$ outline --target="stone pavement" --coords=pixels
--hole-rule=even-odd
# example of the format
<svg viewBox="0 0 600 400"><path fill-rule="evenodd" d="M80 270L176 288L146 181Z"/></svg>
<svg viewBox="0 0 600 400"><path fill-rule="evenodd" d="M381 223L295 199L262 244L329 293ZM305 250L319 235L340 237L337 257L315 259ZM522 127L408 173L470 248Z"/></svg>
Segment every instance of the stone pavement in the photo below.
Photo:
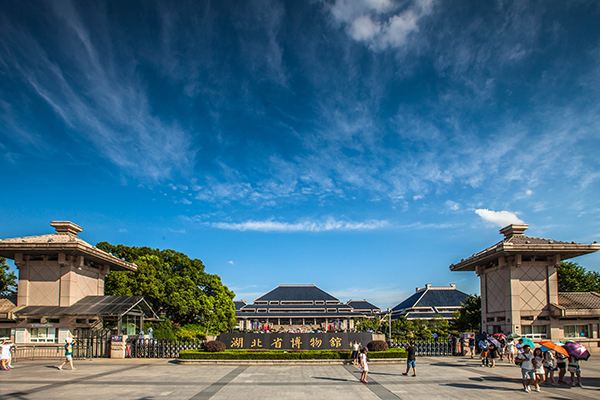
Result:
<svg viewBox="0 0 600 400"><path fill-rule="evenodd" d="M555 387L543 387L541 393L526 393L521 390L519 368L505 363L493 369L480 367L475 359L449 357L429 358L419 357L417 366L418 378L401 376L404 364L372 365L369 386L358 383L358 371L352 366L309 365L303 366L243 366L177 365L165 360L106 360L78 361L75 371L58 371L52 362L21 362L10 372L0 371L0 399L30 399L134 399L138 400L171 399L215 400L236 399L250 400L257 399L336 399L340 398L372 400L403 399L509 399L519 398L600 400L600 359L582 362L584 388Z"/></svg>

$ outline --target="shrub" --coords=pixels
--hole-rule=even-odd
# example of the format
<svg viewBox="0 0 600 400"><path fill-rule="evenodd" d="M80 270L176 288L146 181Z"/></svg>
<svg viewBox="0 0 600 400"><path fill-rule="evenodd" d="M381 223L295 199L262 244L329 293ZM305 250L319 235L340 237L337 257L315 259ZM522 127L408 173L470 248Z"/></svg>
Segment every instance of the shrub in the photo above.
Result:
<svg viewBox="0 0 600 400"><path fill-rule="evenodd" d="M206 329L198 324L187 324L179 328L176 332L176 336L178 340L185 341L190 341L201 340L205 338Z"/></svg>
<svg viewBox="0 0 600 400"><path fill-rule="evenodd" d="M168 339L172 340L176 339L176 331L177 329L173 323L169 320L164 320L164 321L149 323L145 323L144 327L147 333L150 326L153 330L153 337L157 339Z"/></svg>
<svg viewBox="0 0 600 400"><path fill-rule="evenodd" d="M223 352L226 350L226 346L223 342L216 340L212 341L205 342L203 347L206 352Z"/></svg>
<svg viewBox="0 0 600 400"><path fill-rule="evenodd" d="M374 340L376 341L372 341L367 344L367 347L370 352L377 351L387 351L389 348L387 342L380 340Z"/></svg>

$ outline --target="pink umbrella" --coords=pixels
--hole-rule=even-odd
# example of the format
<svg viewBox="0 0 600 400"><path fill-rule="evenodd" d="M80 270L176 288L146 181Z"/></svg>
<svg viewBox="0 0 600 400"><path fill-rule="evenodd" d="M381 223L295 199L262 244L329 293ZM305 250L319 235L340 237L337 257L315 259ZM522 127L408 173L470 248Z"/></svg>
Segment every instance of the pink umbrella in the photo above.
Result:
<svg viewBox="0 0 600 400"><path fill-rule="evenodd" d="M569 341L562 346L568 351L569 355L579 360L588 360L590 356L589 352L584 346L580 344L575 342Z"/></svg>

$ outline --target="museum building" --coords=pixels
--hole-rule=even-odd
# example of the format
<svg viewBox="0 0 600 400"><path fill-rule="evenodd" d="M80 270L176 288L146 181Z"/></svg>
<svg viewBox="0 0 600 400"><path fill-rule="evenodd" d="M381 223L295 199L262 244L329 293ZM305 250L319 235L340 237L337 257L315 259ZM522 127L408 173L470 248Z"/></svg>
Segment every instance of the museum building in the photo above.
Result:
<svg viewBox="0 0 600 400"><path fill-rule="evenodd" d="M454 313L460 310L464 301L469 295L457 289L453 282L448 286L434 286L429 283L421 288L416 288L416 292L392 309L392 319L397 319L401 317L411 320L429 320L438 318L445 319L454 319Z"/></svg>
<svg viewBox="0 0 600 400"><path fill-rule="evenodd" d="M0 336L11 337L17 343L60 343L66 336L75 336L76 332L104 329L110 329L116 333L133 334L142 329L144 320L158 318L145 300L138 296L104 296L104 279L110 270L136 271L137 266L98 249L77 236L83 229L76 224L68 221L54 221L50 224L56 231L51 234L4 239L0 240L0 256L14 260L18 273L17 295L0 299Z"/></svg>
<svg viewBox="0 0 600 400"><path fill-rule="evenodd" d="M527 224L512 224L500 230L504 237L501 241L455 264L450 265L451 271L475 271L480 279L480 285L482 308L482 330L491 333L495 332L512 333L537 339L563 340L576 338L580 342L587 342L591 351L599 351L600 294L592 292L583 292L575 293L558 291L558 275L557 270L561 261L598 251L600 247L599 243L584 244L527 236L523 233L529 228Z"/></svg>
<svg viewBox="0 0 600 400"><path fill-rule="evenodd" d="M241 301L235 301L238 329L242 331L258 331L265 330L277 332L284 331L296 331L300 332L317 331L337 331L346 332L354 330L355 323L358 319L379 317L381 310L366 300L353 300L343 303L338 299L314 285L280 285L257 299L251 305Z"/></svg>

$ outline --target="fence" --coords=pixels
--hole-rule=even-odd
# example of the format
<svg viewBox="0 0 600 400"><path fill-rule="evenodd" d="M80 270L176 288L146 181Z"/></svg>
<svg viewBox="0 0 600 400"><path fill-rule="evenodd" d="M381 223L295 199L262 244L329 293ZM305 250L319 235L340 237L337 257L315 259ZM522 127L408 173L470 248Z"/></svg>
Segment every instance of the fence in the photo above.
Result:
<svg viewBox="0 0 600 400"><path fill-rule="evenodd" d="M416 353L417 356L450 356L457 355L455 346L452 341L441 341L439 342L425 342L415 343ZM406 347L410 344L406 343L400 343L393 347Z"/></svg>
<svg viewBox="0 0 600 400"><path fill-rule="evenodd" d="M110 342L111 336L109 330L100 330L96 331L80 331L75 333L75 337L76 339L73 346L73 357L77 359L92 358L105 358L110 357Z"/></svg>
<svg viewBox="0 0 600 400"><path fill-rule="evenodd" d="M132 338L127 341L126 354L126 358L178 358L180 350L197 349L202 349L203 341L179 342L168 339L144 339Z"/></svg>
<svg viewBox="0 0 600 400"><path fill-rule="evenodd" d="M42 344L28 344L24 345L19 345L15 347L13 355L13 361L27 360L50 359L59 359L64 357L64 349L62 345Z"/></svg>

